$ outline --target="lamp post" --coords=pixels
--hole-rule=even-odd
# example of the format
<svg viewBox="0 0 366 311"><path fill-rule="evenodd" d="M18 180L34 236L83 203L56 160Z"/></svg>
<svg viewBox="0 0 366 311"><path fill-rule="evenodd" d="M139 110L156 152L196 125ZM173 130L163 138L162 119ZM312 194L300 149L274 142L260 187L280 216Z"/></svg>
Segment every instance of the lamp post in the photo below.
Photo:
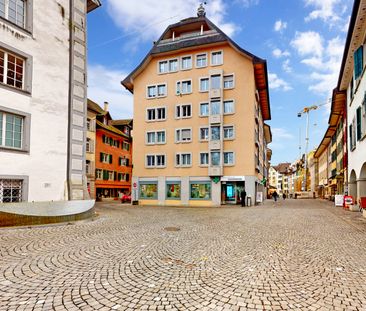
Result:
<svg viewBox="0 0 366 311"><path fill-rule="evenodd" d="M304 191L307 191L307 156L309 141L309 112L312 110L316 110L320 106L314 105L312 106L311 106L303 108L303 110L299 112L297 116L300 117L304 114L306 114L306 129L305 148L305 168L304 179L304 183L303 187Z"/></svg>

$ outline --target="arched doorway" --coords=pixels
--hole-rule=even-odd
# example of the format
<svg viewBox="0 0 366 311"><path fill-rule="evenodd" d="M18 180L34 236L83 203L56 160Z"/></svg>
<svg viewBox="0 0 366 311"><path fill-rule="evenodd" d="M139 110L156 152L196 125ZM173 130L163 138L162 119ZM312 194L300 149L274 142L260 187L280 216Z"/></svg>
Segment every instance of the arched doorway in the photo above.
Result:
<svg viewBox="0 0 366 311"><path fill-rule="evenodd" d="M357 185L359 197L366 197L366 161L361 168L360 175L359 179L358 180Z"/></svg>
<svg viewBox="0 0 366 311"><path fill-rule="evenodd" d="M356 174L354 170L352 170L350 176L348 184L349 190L349 195L353 197L355 201L357 198L357 179Z"/></svg>

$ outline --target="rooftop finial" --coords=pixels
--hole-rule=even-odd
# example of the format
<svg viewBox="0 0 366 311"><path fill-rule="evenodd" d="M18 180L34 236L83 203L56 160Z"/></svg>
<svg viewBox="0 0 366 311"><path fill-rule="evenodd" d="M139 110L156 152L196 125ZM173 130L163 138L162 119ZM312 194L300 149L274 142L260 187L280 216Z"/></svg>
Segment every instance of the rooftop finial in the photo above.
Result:
<svg viewBox="0 0 366 311"><path fill-rule="evenodd" d="M208 3L204 2L202 3L200 3L200 5L198 9L197 10L197 16L200 17L205 17L206 15L205 9L203 5L205 5Z"/></svg>

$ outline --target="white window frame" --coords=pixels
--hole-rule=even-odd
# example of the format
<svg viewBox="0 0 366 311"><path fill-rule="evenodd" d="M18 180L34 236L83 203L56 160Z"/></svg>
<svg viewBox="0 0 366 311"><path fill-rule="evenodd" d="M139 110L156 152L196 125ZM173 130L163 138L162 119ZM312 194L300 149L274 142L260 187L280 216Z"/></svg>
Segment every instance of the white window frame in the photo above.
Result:
<svg viewBox="0 0 366 311"><path fill-rule="evenodd" d="M167 158L166 154L158 153L160 154L145 154L145 168L149 169L153 169L158 168L158 169L165 168L167 165ZM164 158L164 165L157 165L157 157L159 156L163 156ZM153 157L154 161L154 165L148 166L148 160L147 162L148 157Z"/></svg>
<svg viewBox="0 0 366 311"><path fill-rule="evenodd" d="M103 178L103 170L101 169L96 169L96 173L95 176L97 180L102 180Z"/></svg>
<svg viewBox="0 0 366 311"><path fill-rule="evenodd" d="M193 134L192 132L192 128L176 128L175 131L175 143L191 143L193 138L192 139ZM188 140L182 140L182 131L184 131L185 130L189 130L190 132L190 139Z"/></svg>
<svg viewBox="0 0 366 311"><path fill-rule="evenodd" d="M145 138L145 144L148 145L159 145L166 144L166 130L164 129L162 130L150 131L146 131ZM164 141L162 142L158 142L158 133L164 133ZM154 142L149 142L148 139L149 134L154 134Z"/></svg>
<svg viewBox="0 0 366 311"><path fill-rule="evenodd" d="M160 106L156 107L147 107L145 111L145 121L148 122L159 122L166 121L167 115L167 107L165 106ZM158 113L157 110L160 109L164 109L165 111L165 118L163 119L158 119L157 117ZM148 111L150 110L154 110L155 118L150 120L148 118Z"/></svg>
<svg viewBox="0 0 366 311"><path fill-rule="evenodd" d="M0 81L0 83L13 89L18 90L25 90L26 78L26 67L27 59L23 56L18 55L15 53L10 52L5 49L1 48L1 46L0 45L0 50L4 55L4 60L3 77L3 81ZM7 83L8 75L8 62L9 56L15 57L15 61L14 66L16 66L16 63L18 59L22 61L22 74L21 87L17 87L16 85L12 85ZM14 78L10 78L14 80L14 84L17 80L16 79L16 69L14 69Z"/></svg>
<svg viewBox="0 0 366 311"><path fill-rule="evenodd" d="M222 50L214 50L216 51L211 51L210 56L210 65L213 66L219 66L224 64L224 51ZM221 53L221 63L215 64L213 62L213 54L215 53Z"/></svg>
<svg viewBox="0 0 366 311"><path fill-rule="evenodd" d="M108 181L113 181L114 180L115 172L113 171L108 171ZM112 179L111 177L112 175Z"/></svg>
<svg viewBox="0 0 366 311"><path fill-rule="evenodd" d="M0 111L2 120L1 139L0 152L2 151L7 152L5 151L14 152L24 152L28 153L30 149L30 132L31 116L29 113L25 113L17 110L8 108L6 107L0 106ZM6 115L11 115L17 117L21 119L21 147L5 146L6 140Z"/></svg>
<svg viewBox="0 0 366 311"><path fill-rule="evenodd" d="M169 60L167 59L163 60L161 60L157 62L157 70L158 74L164 74L169 73ZM165 62L167 66L167 71L160 71L160 64Z"/></svg>
<svg viewBox="0 0 366 311"><path fill-rule="evenodd" d="M222 162L224 166L235 166L235 152L230 150L225 150L222 154ZM233 155L233 162L231 163L225 163L225 154L227 154L228 153L232 153Z"/></svg>
<svg viewBox="0 0 366 311"><path fill-rule="evenodd" d="M210 127L208 126L202 126L200 127L199 128L199 135L198 133L199 141L201 142L205 142L209 141L210 135ZM207 139L202 139L201 134L201 130L203 129L207 129L208 134Z"/></svg>
<svg viewBox="0 0 366 311"><path fill-rule="evenodd" d="M4 10L5 10L3 18L7 21L13 25L15 25L20 28L29 31L29 27L30 28L28 24L30 20L28 16L30 14L29 10L30 12L29 2L33 2L28 0L22 1L24 6L23 15L23 19L21 24L20 25L17 21L17 13L15 22L10 20L9 17L9 0L5 0L5 5ZM17 3L16 4L16 8L18 8Z"/></svg>
<svg viewBox="0 0 366 311"><path fill-rule="evenodd" d="M169 73L171 73L178 72L179 70L179 59L177 58L171 58L173 59L169 59L168 62L168 67ZM173 61L177 61L177 70L170 70L170 63Z"/></svg>
<svg viewBox="0 0 366 311"><path fill-rule="evenodd" d="M198 68L203 68L207 67L209 62L208 61L208 55L205 51L205 53L199 53L195 55L195 67ZM201 56L204 55L206 56L206 65L204 66L199 66L197 65L197 61L199 56Z"/></svg>
<svg viewBox="0 0 366 311"><path fill-rule="evenodd" d="M222 80L223 78L223 89L227 90L234 89L235 87L235 74L233 73L229 73L231 74L224 74ZM225 87L225 77L230 77L228 76L232 76L232 87Z"/></svg>
<svg viewBox="0 0 366 311"><path fill-rule="evenodd" d="M210 103L208 102L200 102L198 106L199 112L198 111L199 117L209 117L210 113ZM201 105L203 104L207 104L208 108L208 114L206 115L201 114Z"/></svg>
<svg viewBox="0 0 366 311"><path fill-rule="evenodd" d="M193 90L193 86L192 79L183 79L185 80L180 80L176 81L176 95L178 96L192 94ZM191 91L189 92L182 92L183 86L182 88L184 82L190 82L191 86Z"/></svg>
<svg viewBox="0 0 366 311"><path fill-rule="evenodd" d="M199 92L201 93L205 93L209 92L210 88L210 77L206 76L207 77L200 77L198 82L199 88ZM208 86L207 90L202 90L201 87L201 81L204 80L208 80Z"/></svg>
<svg viewBox="0 0 366 311"><path fill-rule="evenodd" d="M198 162L199 160L199 166L202 167L208 167L210 164L210 155L209 151L205 152L199 152L199 157ZM202 154L206 154L207 156L207 164L203 164L201 161L201 156Z"/></svg>
<svg viewBox="0 0 366 311"><path fill-rule="evenodd" d="M224 126L223 124L222 130L223 140L227 141L232 140L236 139L235 138L235 126L230 124L225 124ZM227 127L231 127L233 132L233 136L229 138L225 138L225 128L229 128Z"/></svg>
<svg viewBox="0 0 366 311"><path fill-rule="evenodd" d="M150 84L146 86L146 99L150 99L161 98L167 97L168 93L168 86L167 82L161 82L163 83L154 84ZM162 95L159 95L158 90L159 90L159 86L165 86L165 89L166 93ZM155 88L155 96L149 96L149 88L151 88L151 87Z"/></svg>
<svg viewBox="0 0 366 311"><path fill-rule="evenodd" d="M191 152L180 152L175 154L175 167L179 167L183 168L192 167L192 161L193 163L192 154ZM189 154L190 162L189 164L183 164L183 156L188 156ZM177 157L179 157L179 165L177 162Z"/></svg>
<svg viewBox="0 0 366 311"><path fill-rule="evenodd" d="M188 104L177 104L175 108L175 119L185 119L192 118L192 104L190 103L186 103ZM187 107L188 105L190 108L190 115L188 116L183 116L183 107ZM178 113L178 109L179 111L179 116Z"/></svg>
<svg viewBox="0 0 366 311"><path fill-rule="evenodd" d="M191 55L184 55L180 57L180 70L184 71L189 70L191 70L193 67L193 56ZM191 62L191 66L186 68L183 68L183 59L185 59L186 58L190 58Z"/></svg>
<svg viewBox="0 0 366 311"><path fill-rule="evenodd" d="M223 100L223 105L222 110L224 115L230 115L235 114L235 108L236 104L234 99L225 99L227 100ZM225 112L225 102L232 102L233 104L233 111L231 112Z"/></svg>

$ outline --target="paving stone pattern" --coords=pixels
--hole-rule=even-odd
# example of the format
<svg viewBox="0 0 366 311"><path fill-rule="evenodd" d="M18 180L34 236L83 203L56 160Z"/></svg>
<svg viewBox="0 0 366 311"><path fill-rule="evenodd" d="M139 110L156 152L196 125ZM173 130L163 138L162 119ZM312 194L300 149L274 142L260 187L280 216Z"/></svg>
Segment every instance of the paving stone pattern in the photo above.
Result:
<svg viewBox="0 0 366 311"><path fill-rule="evenodd" d="M98 209L100 217L95 220L66 225L0 230L0 310L219 310L366 310L366 223L359 213L353 214L316 200L287 200L278 202L268 201L260 207L201 208L135 207L118 204L99 204Z"/></svg>

